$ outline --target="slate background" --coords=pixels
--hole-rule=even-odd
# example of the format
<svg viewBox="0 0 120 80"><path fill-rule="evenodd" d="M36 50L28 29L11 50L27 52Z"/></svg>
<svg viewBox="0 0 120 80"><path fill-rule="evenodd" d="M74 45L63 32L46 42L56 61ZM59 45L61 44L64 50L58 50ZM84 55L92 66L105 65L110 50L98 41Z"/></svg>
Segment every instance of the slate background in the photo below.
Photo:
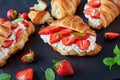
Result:
<svg viewBox="0 0 120 80"><path fill-rule="evenodd" d="M53 64L52 61L53 59L58 60L66 59L70 61L74 69L75 73L74 75L70 76L62 77L56 74L56 80L116 80L120 79L120 66L113 66L111 70L109 70L109 68L104 65L102 61L103 59L104 58L109 56L112 57L114 56L113 52L113 48L114 48L116 44L118 44L120 48L120 38L119 38L112 40L105 40L103 37L104 33L108 31L111 31L120 33L120 16L118 16L109 26L109 27L100 31L96 31L98 35L97 38L97 43L101 45L103 47L102 51L98 55L90 57L88 56L84 57L70 56L62 56L60 55L56 52L48 45L44 43L43 43L42 39L39 38L38 32L42 25L35 25L36 27L36 32L30 36L29 40L26 44L23 50L22 50L18 52L8 60L7 64L4 67L0 68L0 73L4 72L9 73L12 75L12 80L16 80L15 75L17 72L23 69L25 69L29 67L32 67L34 70L34 80L45 80L45 76L44 73L46 69L50 67L53 68ZM6 16L6 12L10 9L15 9L19 12L29 12L29 7L35 5L33 4L37 3L37 0L0 0L0 17L2 17L8 19ZM21 56L25 53L29 51L29 49L32 49L35 53L36 57L34 62L29 64L26 64L20 61ZM80 15L84 20L86 22L87 22L87 18L86 20L85 18L82 12L83 12L83 8L86 1L87 0L82 0L81 4L80 5L77 10L76 15ZM47 8L50 12L50 1L52 0L43 0L46 1L48 4L48 8Z"/></svg>

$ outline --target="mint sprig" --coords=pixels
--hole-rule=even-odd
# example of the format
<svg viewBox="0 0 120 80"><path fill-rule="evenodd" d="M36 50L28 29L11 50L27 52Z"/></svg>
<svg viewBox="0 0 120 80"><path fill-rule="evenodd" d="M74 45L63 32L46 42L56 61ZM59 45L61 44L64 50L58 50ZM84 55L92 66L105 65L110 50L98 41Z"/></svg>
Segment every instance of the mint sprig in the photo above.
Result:
<svg viewBox="0 0 120 80"><path fill-rule="evenodd" d="M54 71L50 68L47 68L45 72L45 76L46 80L55 80L55 75Z"/></svg>
<svg viewBox="0 0 120 80"><path fill-rule="evenodd" d="M120 63L120 48L119 50L118 45L116 45L113 51L113 53L116 55L113 57L107 57L103 59L103 62L107 67L108 65L110 70L114 64L117 64L119 67Z"/></svg>
<svg viewBox="0 0 120 80"><path fill-rule="evenodd" d="M0 80L11 80L11 75L7 73L1 73L0 76Z"/></svg>

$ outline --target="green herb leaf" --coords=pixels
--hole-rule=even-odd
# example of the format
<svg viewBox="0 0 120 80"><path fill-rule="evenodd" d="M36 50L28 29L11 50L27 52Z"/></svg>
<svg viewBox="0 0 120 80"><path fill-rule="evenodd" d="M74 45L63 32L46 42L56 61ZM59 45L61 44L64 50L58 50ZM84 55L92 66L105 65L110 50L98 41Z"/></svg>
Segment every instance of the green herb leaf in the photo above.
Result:
<svg viewBox="0 0 120 80"><path fill-rule="evenodd" d="M120 66L120 56L116 56L115 58L114 56L114 59L118 66L119 64Z"/></svg>
<svg viewBox="0 0 120 80"><path fill-rule="evenodd" d="M15 24L20 22L25 19L22 18L18 18L14 20L11 22Z"/></svg>
<svg viewBox="0 0 120 80"><path fill-rule="evenodd" d="M11 80L11 75L7 73L1 73L0 76L0 80Z"/></svg>
<svg viewBox="0 0 120 80"><path fill-rule="evenodd" d="M75 32L70 35L79 36L86 36L82 33Z"/></svg>
<svg viewBox="0 0 120 80"><path fill-rule="evenodd" d="M114 58L108 57L103 59L103 63L107 66L110 66L110 70L112 66L113 65L115 64Z"/></svg>
<svg viewBox="0 0 120 80"><path fill-rule="evenodd" d="M120 48L119 50L118 45L116 45L113 51L114 53L115 54L120 56Z"/></svg>
<svg viewBox="0 0 120 80"><path fill-rule="evenodd" d="M45 72L45 76L46 80L55 80L55 75L54 71L50 68L47 68Z"/></svg>

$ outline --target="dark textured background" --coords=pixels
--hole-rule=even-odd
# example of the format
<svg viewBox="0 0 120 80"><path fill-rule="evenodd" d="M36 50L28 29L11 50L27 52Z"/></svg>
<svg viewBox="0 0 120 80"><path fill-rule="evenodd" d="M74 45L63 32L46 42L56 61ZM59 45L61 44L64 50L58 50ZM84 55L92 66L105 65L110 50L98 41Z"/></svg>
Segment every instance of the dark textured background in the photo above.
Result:
<svg viewBox="0 0 120 80"><path fill-rule="evenodd" d="M12 76L12 80L16 80L15 75L16 73L22 69L27 69L25 68L32 67L34 70L34 80L45 80L45 76L44 73L46 69L46 68L50 67L53 68L53 65L52 60L54 59L59 60L66 59L70 61L73 67L75 72L74 75L70 76L62 77L56 74L56 80L111 80L120 79L120 66L113 66L111 70L109 70L109 68L104 65L102 61L104 57L108 57L109 56L113 57L114 56L113 51L114 46L117 44L118 44L120 48L120 38L119 38L112 40L106 40L103 38L103 34L108 31L119 32L120 34L120 16L119 16L111 23L109 27L100 31L96 31L98 35L97 38L97 43L99 43L103 48L101 52L96 56L88 57L84 57L62 56L60 55L56 52L48 45L43 43L42 39L39 38L38 31L41 27L41 25L36 25L36 32L32 35L30 36L29 40L26 44L23 50L20 51L9 59L7 63L4 67L0 68L0 73L5 72L10 73ZM37 0L0 0L0 17L3 17L7 19L6 14L6 12L10 9L15 9L19 12L27 12L29 11L29 7L35 5L33 4L37 3ZM29 49L32 49L35 53L36 57L34 62L29 64L26 64L20 61L21 56L25 53L28 52ZM76 14L81 16L84 20L86 22L87 22L87 18L86 20L85 18L82 12L83 12L83 7L86 1L87 0L82 0L81 5L78 7L77 12ZM50 12L50 0L43 0L47 2L48 2L48 9Z"/></svg>

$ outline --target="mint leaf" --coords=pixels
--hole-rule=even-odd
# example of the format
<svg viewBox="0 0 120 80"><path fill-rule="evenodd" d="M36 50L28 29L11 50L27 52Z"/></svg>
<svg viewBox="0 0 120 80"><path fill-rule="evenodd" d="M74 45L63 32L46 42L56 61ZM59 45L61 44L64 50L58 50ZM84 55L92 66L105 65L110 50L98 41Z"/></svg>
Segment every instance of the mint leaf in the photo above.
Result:
<svg viewBox="0 0 120 80"><path fill-rule="evenodd" d="M115 58L114 56L114 59L118 66L119 64L120 66L120 56L116 56Z"/></svg>
<svg viewBox="0 0 120 80"><path fill-rule="evenodd" d="M55 80L55 75L54 71L50 68L47 68L45 72L45 76L46 80Z"/></svg>
<svg viewBox="0 0 120 80"><path fill-rule="evenodd" d="M120 56L120 48L119 50L118 45L116 45L113 51L114 53L115 54Z"/></svg>
<svg viewBox="0 0 120 80"><path fill-rule="evenodd" d="M109 67L111 70L112 65L116 64L115 63L114 58L108 57L103 59L103 63L107 66L111 66Z"/></svg>
<svg viewBox="0 0 120 80"><path fill-rule="evenodd" d="M7 73L1 73L0 76L0 80L11 80L11 75Z"/></svg>
<svg viewBox="0 0 120 80"><path fill-rule="evenodd" d="M24 20L23 18L18 18L14 20L11 22L15 24L20 22Z"/></svg>

